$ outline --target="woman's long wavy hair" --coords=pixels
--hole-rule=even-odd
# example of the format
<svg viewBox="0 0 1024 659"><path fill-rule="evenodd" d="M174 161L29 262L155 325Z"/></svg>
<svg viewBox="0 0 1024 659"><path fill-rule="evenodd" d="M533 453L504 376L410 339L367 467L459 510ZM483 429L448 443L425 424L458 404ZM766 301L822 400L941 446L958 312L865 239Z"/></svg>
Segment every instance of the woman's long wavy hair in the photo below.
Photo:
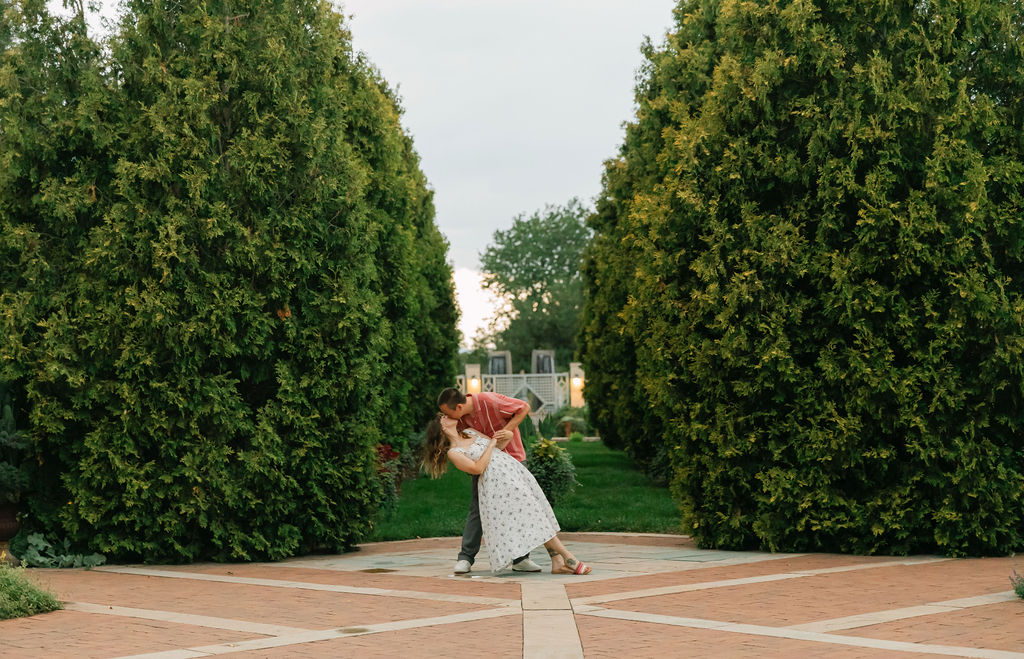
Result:
<svg viewBox="0 0 1024 659"><path fill-rule="evenodd" d="M426 428L421 459L421 463L425 472L432 478L437 478L444 474L449 461L447 455L450 445L449 439L442 429L440 420L442 415L438 414L431 419Z"/></svg>

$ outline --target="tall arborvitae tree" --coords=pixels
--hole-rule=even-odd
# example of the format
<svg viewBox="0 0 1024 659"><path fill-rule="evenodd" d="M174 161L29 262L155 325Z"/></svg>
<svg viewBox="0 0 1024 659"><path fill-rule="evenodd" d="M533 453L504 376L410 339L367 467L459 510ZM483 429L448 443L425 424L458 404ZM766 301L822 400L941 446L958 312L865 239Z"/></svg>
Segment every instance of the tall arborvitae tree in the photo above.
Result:
<svg viewBox="0 0 1024 659"><path fill-rule="evenodd" d="M627 140L620 166L634 184L616 229L623 242L612 251L638 254L623 313L629 339L639 345L638 376L663 424L686 522L701 545L807 551L1001 553L1024 548L1024 292L1024 251L1020 218L1024 209L1024 12L1020 3L995 1L872 3L846 0L737 2L705 0L679 3L674 34L650 55L633 133L658 134L648 143Z"/></svg>
<svg viewBox="0 0 1024 659"><path fill-rule="evenodd" d="M0 15L0 380L9 386L15 417L35 428L45 428L56 436L74 436L83 429L72 415L56 413L40 394L59 379L72 389L83 386L86 376L80 365L69 363L83 357L83 346L59 339L70 315L81 311L74 290L80 278L74 263L89 232L102 222L103 205L113 173L115 128L111 121L117 102L104 77L99 45L88 37L82 13L65 20L48 13L45 0L22 0L7 4ZM34 490L52 495L44 499L33 499L34 509L51 518L67 504L57 455L39 455L33 461L42 467L31 479ZM68 360L62 366L38 357L52 352L55 360Z"/></svg>
<svg viewBox="0 0 1024 659"><path fill-rule="evenodd" d="M92 225L67 221L83 231L60 242L68 273L60 290L41 285L33 295L50 306L25 321L43 328L36 346L5 340L3 364L20 348L29 367L21 375L32 409L31 434L43 459L39 478L60 474L33 502L31 523L113 556L154 560L280 558L321 545L336 549L350 545L370 528L378 497L374 445L411 430L427 413L414 396L429 395L451 377L455 331L450 275L423 176L399 121L399 109L377 74L354 53L341 17L324 1L165 3L133 0L112 39L104 115L91 118L115 137L105 159L107 178L94 177L81 191L100 211ZM421 325L433 322L434 346L416 345ZM24 284L5 284L4 295L22 296Z"/></svg>
<svg viewBox="0 0 1024 659"><path fill-rule="evenodd" d="M454 357L458 350L458 333L451 331L458 320L451 269L446 260L447 244L435 225L432 198L411 141L399 126L400 106L379 75L365 61L359 60L365 75L357 80L358 90L351 100L353 122L346 128L351 142L369 165L371 174L366 195L373 221L387 228L376 246L375 258L380 268L379 286L385 298L386 357L385 402L380 423L387 441L393 444L425 424L435 411L435 394L455 381Z"/></svg>
<svg viewBox="0 0 1024 659"><path fill-rule="evenodd" d="M418 260L416 276L408 285L419 294L409 318L414 341L421 365L415 374L408 394L411 417L418 424L436 413L435 393L455 382L456 362L459 346L459 335L456 329L459 317L451 266L447 259L448 243L434 222L435 210L431 191L424 195L418 195L411 210L416 220L416 228L414 252ZM407 156L420 183L420 189L425 191L425 180L419 168L418 158L407 141Z"/></svg>
<svg viewBox="0 0 1024 659"><path fill-rule="evenodd" d="M587 293L581 314L579 337L579 350L587 376L585 392L592 421L607 446L623 449L660 481L670 477L669 461L660 418L654 411L653 401L647 396L638 380L637 346L624 318L639 252L624 241L629 230L629 207L637 186L622 159L607 162L603 185L604 193L598 201L596 212L587 219L594 235L585 251L581 272ZM639 134L636 126L628 126L626 142L634 148L658 139L656 134Z"/></svg>

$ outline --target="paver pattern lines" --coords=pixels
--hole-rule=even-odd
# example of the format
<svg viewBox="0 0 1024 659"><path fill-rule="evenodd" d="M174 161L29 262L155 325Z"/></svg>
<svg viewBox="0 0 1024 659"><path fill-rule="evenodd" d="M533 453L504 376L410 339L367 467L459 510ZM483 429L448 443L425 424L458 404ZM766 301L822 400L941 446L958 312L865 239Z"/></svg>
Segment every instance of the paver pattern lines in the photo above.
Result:
<svg viewBox="0 0 1024 659"><path fill-rule="evenodd" d="M962 656L995 659L1024 659L1024 602L1008 590L1011 571L1024 572L1024 558L946 559L939 557L866 557L820 554L777 554L699 550L687 537L634 534L563 534L568 547L595 569L587 576L490 572L486 560L479 560L468 576L451 575L458 538L368 544L348 555L303 557L278 563L171 566L107 566L93 570L29 570L28 576L67 603L64 611L0 623L0 657L13 659L45 657L94 658L137 657L172 659L219 656L256 657L654 657L677 656L919 657ZM549 562L541 549L533 558L544 566Z"/></svg>

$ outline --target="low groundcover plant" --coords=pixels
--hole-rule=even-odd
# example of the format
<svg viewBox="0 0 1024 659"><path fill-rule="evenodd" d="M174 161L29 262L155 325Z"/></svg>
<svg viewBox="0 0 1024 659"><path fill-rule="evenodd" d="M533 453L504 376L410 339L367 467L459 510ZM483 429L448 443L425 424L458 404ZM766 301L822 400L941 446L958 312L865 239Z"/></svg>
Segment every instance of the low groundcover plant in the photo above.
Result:
<svg viewBox="0 0 1024 659"><path fill-rule="evenodd" d="M24 573L24 568L9 566L0 562L0 620L29 616L52 611L62 608L61 603L51 594L38 588L27 579Z"/></svg>

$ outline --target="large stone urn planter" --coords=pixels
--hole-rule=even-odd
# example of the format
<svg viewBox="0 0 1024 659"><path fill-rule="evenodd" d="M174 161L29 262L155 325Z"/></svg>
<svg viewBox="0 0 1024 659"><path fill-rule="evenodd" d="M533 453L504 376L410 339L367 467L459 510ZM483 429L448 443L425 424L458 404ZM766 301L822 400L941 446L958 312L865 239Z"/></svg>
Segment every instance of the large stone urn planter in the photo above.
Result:
<svg viewBox="0 0 1024 659"><path fill-rule="evenodd" d="M20 527L17 518L17 508L16 504L8 503L0 504L0 542L7 542L16 534Z"/></svg>
<svg viewBox="0 0 1024 659"><path fill-rule="evenodd" d="M19 531L19 524L17 518L17 508L15 504L6 503L0 505L0 564L6 563L10 565L15 565L19 562L11 553L9 547L9 541Z"/></svg>

